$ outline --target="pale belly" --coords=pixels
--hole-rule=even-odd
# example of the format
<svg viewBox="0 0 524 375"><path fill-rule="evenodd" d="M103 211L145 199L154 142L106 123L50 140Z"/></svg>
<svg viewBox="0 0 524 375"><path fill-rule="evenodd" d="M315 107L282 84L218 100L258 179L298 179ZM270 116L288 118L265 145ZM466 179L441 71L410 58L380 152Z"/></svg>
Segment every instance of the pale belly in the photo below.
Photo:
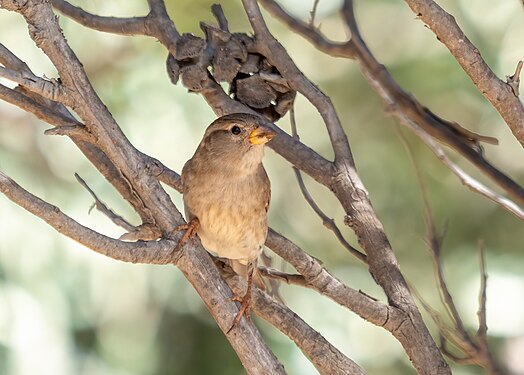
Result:
<svg viewBox="0 0 524 375"><path fill-rule="evenodd" d="M196 187L188 192L184 198L186 205L186 216L188 216L187 208L191 207L191 214L199 219L200 225L197 232L203 245L208 251L216 253L220 257L237 260L244 264L251 260L256 259L261 251L267 235L267 215L264 204L259 203L264 201L263 190L256 186L251 186L247 189L233 184L219 191L203 187ZM201 202L198 194L206 194L206 203ZM248 192L250 197L243 196ZM255 195L258 199L253 199Z"/></svg>

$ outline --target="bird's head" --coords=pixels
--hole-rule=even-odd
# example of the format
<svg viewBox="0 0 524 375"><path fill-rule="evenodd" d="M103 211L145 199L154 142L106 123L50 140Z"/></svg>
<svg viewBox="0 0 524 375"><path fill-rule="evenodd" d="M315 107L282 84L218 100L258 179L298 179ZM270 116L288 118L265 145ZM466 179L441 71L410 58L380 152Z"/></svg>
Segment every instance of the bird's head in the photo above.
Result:
<svg viewBox="0 0 524 375"><path fill-rule="evenodd" d="M268 142L276 135L276 132L262 124L263 119L258 116L244 113L236 113L220 117L211 124L207 129L199 148L198 152L207 156L209 162L213 162L219 160L232 166L236 166L241 169L255 167L261 162L263 155L263 147Z"/></svg>

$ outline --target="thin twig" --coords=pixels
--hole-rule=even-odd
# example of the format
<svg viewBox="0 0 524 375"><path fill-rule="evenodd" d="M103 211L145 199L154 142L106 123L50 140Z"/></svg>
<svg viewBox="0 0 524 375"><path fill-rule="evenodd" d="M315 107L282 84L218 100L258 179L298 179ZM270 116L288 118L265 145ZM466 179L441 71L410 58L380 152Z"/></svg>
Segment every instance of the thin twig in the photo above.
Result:
<svg viewBox="0 0 524 375"><path fill-rule="evenodd" d="M407 118L403 118L403 123L409 127L414 133L418 135L444 165L450 169L460 180L463 184L471 190L480 194L497 204L504 209L524 221L524 210L513 201L505 197L498 194L468 174L448 157L441 146L423 129Z"/></svg>
<svg viewBox="0 0 524 375"><path fill-rule="evenodd" d="M453 298L450 292L446 281L444 275L442 257L441 259L442 248L430 246L432 257L438 284L438 288L443 297L443 303L458 332L467 332L461 317L459 313ZM428 241L432 246L436 242ZM469 335L467 335L468 341L471 341Z"/></svg>
<svg viewBox="0 0 524 375"><path fill-rule="evenodd" d="M74 175L77 180L89 193L95 201L94 206L101 212L106 216L116 225L121 227L130 232L136 230L135 226L129 223L126 219L121 216L117 214L104 203L100 200L94 192L80 176L76 172Z"/></svg>
<svg viewBox="0 0 524 375"><path fill-rule="evenodd" d="M310 27L315 28L315 19L317 11L318 3L319 5L319 0L314 0L313 6L311 11L310 12L310 21L309 23Z"/></svg>
<svg viewBox="0 0 524 375"><path fill-rule="evenodd" d="M219 27L222 31L229 32L228 21L226 17L220 4L213 4L211 7L212 12L217 21L219 25Z"/></svg>
<svg viewBox="0 0 524 375"><path fill-rule="evenodd" d="M301 191L305 199L310 206L321 219L324 226L333 232L340 243L353 255L358 259L367 264L367 256L359 251L346 241L340 230L333 219L328 217L317 204L306 187L299 168L293 167L293 169ZM290 119L292 136L298 140L300 139L298 134L294 112L294 107L292 107L290 111Z"/></svg>
<svg viewBox="0 0 524 375"><path fill-rule="evenodd" d="M483 241L479 241L478 246L479 255L480 271L480 280L479 303L477 315L478 317L479 327L477 332L477 336L482 343L487 343L487 330L486 305L487 274L486 270L485 255L484 246Z"/></svg>

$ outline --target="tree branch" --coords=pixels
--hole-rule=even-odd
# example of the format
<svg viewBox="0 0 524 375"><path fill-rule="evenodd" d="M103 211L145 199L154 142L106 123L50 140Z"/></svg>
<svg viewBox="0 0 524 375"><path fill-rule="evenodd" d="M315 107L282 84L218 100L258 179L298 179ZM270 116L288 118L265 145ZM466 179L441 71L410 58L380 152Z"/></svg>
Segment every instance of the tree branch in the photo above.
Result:
<svg viewBox="0 0 524 375"><path fill-rule="evenodd" d="M99 31L122 35L143 35L157 38L172 54L176 54L176 42L180 36L175 26L168 15L163 1L148 1L150 6L150 12L147 16L141 17L107 17L95 15L88 12L79 7L74 6L64 0L51 0L52 5L63 14L82 25Z"/></svg>
<svg viewBox="0 0 524 375"><path fill-rule="evenodd" d="M438 40L445 45L471 79L480 92L495 108L510 128L516 139L524 146L524 107L510 85L497 77L483 59L479 51L470 41L460 28L454 18L432 0L406 0L406 2L413 11L435 34Z"/></svg>
<svg viewBox="0 0 524 375"><path fill-rule="evenodd" d="M8 198L15 203L43 220L60 233L101 254L120 261L135 263L160 264L175 264L180 254L175 254L176 241L165 239L158 241L130 243L110 238L83 226L68 216L61 212L59 208L44 201L25 190L9 177L0 171L0 191Z"/></svg>
<svg viewBox="0 0 524 375"><path fill-rule="evenodd" d="M89 130L97 138L97 146L109 159L123 180L127 181L130 193L142 203L142 207L134 207L140 212L149 214L165 235L173 236L173 228L184 222L183 218L157 180L148 173L147 167L150 165L143 160L140 153L129 143L107 109L95 93L81 64L65 40L49 3L36 0L27 0L22 7L16 0L0 0L0 5L5 9L19 12L27 21L30 31L30 35L57 68L63 85L71 90L71 99L77 104L74 108ZM178 266L200 295L221 329L225 332L230 328L232 317L236 316L238 308L231 300L231 291L219 276L216 269L203 248L199 245L193 247L191 251L184 251L177 262ZM243 364L250 374L285 374L282 366L267 346L256 328L244 319L231 333L226 336Z"/></svg>
<svg viewBox="0 0 524 375"><path fill-rule="evenodd" d="M396 117L404 124L406 119L421 128L428 134L451 147L463 156L496 184L506 191L508 195L520 205L524 207L524 189L509 177L489 163L482 154L479 142L485 142L492 143L496 141L494 138L478 135L452 122L442 119L420 103L411 95L403 90L391 76L385 67L379 63L368 48L360 34L353 12L352 1L345 0L341 10L352 38L344 43L333 42L326 39L317 30L312 28L305 23L291 16L273 0L261 0L261 2L269 12L282 21L290 28L307 39L318 49L332 56L354 59L359 63L363 75L387 105L388 112Z"/></svg>
<svg viewBox="0 0 524 375"><path fill-rule="evenodd" d="M292 89L301 93L315 106L322 117L326 126L328 132L335 156L335 165L342 164L354 165L353 159L346 135L343 129L337 114L331 102L330 98L325 95L298 69L281 44L272 36L265 23L257 3L253 0L243 0L244 7L252 27L255 33L255 46L283 75Z"/></svg>
<svg viewBox="0 0 524 375"><path fill-rule="evenodd" d="M130 17L126 18L114 17L107 17L95 15L88 12L79 7L75 6L64 0L51 0L52 6L68 17L87 27L92 28L104 32L122 35L142 35L147 32L146 23L148 17Z"/></svg>
<svg viewBox="0 0 524 375"><path fill-rule="evenodd" d="M366 252L371 274L387 295L389 304L408 314L409 318L402 325L402 331L407 330L412 332L404 337L398 332L394 333L402 344L416 369L423 374L449 374L449 369L426 327L416 306L407 284L399 269L398 263L392 250L381 223L374 212L367 192L355 169L347 138L341 126L331 101L298 70L283 47L273 38L263 20L257 3L253 0L242 0L255 34L257 47L282 74L292 88L301 93L315 106L324 119L335 153L335 168L329 187L333 191L347 213L345 223L355 231L361 245ZM417 343L405 338L417 337Z"/></svg>
<svg viewBox="0 0 524 375"><path fill-rule="evenodd" d="M340 243L353 255L362 262L367 263L367 256L359 251L346 241L337 225L333 219L328 217L317 204L307 189L299 169L293 166L293 169L301 191L305 199L310 206L321 219L324 226L333 232ZM294 112L294 108L291 108L290 113L290 119L292 134L292 136L298 140L300 139L297 129Z"/></svg>
<svg viewBox="0 0 524 375"><path fill-rule="evenodd" d="M441 146L426 132L408 119L403 117L401 122L404 124L410 129L424 142L443 164L447 167L460 179L461 183L472 191L477 193L487 198L495 203L505 210L511 213L521 220L524 220L524 211L521 207L511 200L495 192L468 174L448 157Z"/></svg>
<svg viewBox="0 0 524 375"><path fill-rule="evenodd" d="M304 353L315 366L320 374L365 375L365 371L326 340L324 337L314 330L296 314L286 306L272 298L267 294L257 288L253 289L253 308L256 314L278 329L292 340ZM241 295L245 292L246 286L246 282L222 264L221 272L230 286L237 295Z"/></svg>

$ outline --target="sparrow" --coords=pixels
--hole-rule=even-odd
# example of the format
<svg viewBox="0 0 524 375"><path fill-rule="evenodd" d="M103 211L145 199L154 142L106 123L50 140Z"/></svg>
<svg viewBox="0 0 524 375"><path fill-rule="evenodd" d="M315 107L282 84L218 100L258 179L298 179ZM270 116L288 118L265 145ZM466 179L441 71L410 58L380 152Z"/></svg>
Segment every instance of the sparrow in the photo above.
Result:
<svg viewBox="0 0 524 375"><path fill-rule="evenodd" d="M244 113L236 113L219 117L207 128L203 137L192 158L187 161L182 170L182 191L187 223L178 229L187 230L180 241L180 245L196 234L206 250L228 260L235 273L247 278L247 289L244 297L234 297L235 301L241 302L240 308L229 331L239 322L244 314L249 319L249 315L253 278L257 265L257 260L262 251L268 233L267 215L271 192L269 179L262 163L264 152L264 145L276 135L274 131L263 125L260 117Z"/></svg>

